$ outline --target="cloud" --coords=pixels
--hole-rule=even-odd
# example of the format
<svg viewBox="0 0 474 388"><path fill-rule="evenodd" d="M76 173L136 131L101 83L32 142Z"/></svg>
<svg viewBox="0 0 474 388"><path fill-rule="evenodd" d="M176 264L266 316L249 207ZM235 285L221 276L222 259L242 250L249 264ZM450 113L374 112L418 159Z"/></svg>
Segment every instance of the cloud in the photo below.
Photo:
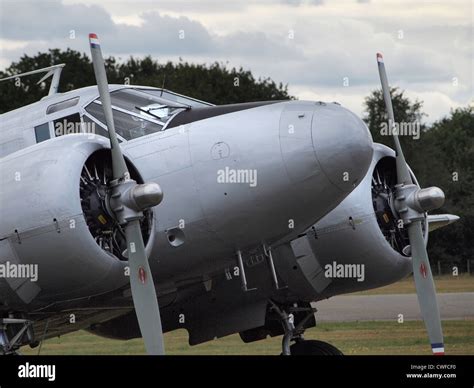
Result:
<svg viewBox="0 0 474 388"><path fill-rule="evenodd" d="M228 62L230 66L249 68L256 76L270 77L277 82L288 83L291 91L299 97L312 96L346 102L359 113L364 96L379 86L375 55L378 51L384 52L390 83L427 99L426 109L432 118L448 113L450 106L467 104L473 94L472 59L473 44L471 39L472 21L467 14L470 0L454 0L455 6L439 3L431 5L415 0L402 0L394 2L360 4L356 1L269 0L264 2L242 1L216 3L205 0L199 3L179 0L154 2L143 1L133 2L105 1L100 7L92 0L81 0L20 1L2 0L0 16L2 50L0 64L5 66L25 53L31 55L49 48L70 48L88 53L87 32L97 32L102 42L104 54L124 58L149 54L160 61L174 60L179 57L192 62ZM75 30L75 39L69 39L70 30ZM453 88L453 78L460 80Z"/></svg>
<svg viewBox="0 0 474 388"><path fill-rule="evenodd" d="M155 54L189 54L208 53L213 50L213 38L203 25L186 17L180 17L176 18L158 14L157 12L149 12L139 15L143 19L143 23L140 27L125 25L117 25L116 30L112 33L108 33L102 38L111 52L133 52Z"/></svg>
<svg viewBox="0 0 474 388"><path fill-rule="evenodd" d="M149 11L158 11L162 12L166 11L177 12L182 14L195 13L203 13L210 14L226 12L240 12L246 9L253 3L272 2L272 0L255 0L251 1L247 0L220 1L212 0L202 0L196 1L186 0L182 1L176 0L161 0L157 1L149 0L100 0L100 4L113 15L125 16L131 13ZM98 0L82 0L81 3L90 5L98 3ZM62 0L66 4L76 4L78 0Z"/></svg>
<svg viewBox="0 0 474 388"><path fill-rule="evenodd" d="M223 36L209 32L202 24L185 16L173 17L161 14L155 11L141 13L139 16L142 22L139 26L126 24L115 24L109 14L102 8L92 5L64 5L57 0L42 2L19 2L18 8L13 1L7 1L1 17L2 31L2 39L29 41L24 49L28 50L31 46L40 47L52 46L52 44L86 50L87 36L89 32L97 32L108 53L131 54L174 55L188 56L208 54L218 57L226 56L230 57L241 56L265 56L271 58L275 56L297 56L299 51L290 45L286 45L279 39L272 39L262 31L239 31ZM13 50L5 49L3 55L18 53L22 49L14 48ZM74 31L75 39L70 39L71 30Z"/></svg>
<svg viewBox="0 0 474 388"><path fill-rule="evenodd" d="M311 5L322 5L324 4L324 0L280 0L281 3L286 4L292 6Z"/></svg>
<svg viewBox="0 0 474 388"><path fill-rule="evenodd" d="M2 0L0 16L1 34L3 39L35 41L61 37L65 38L69 37L71 29L78 35L85 35L90 32L92 25L98 33L111 33L115 31L116 26L113 22L110 15L102 7L94 5L85 5L79 4L65 5L58 0L34 1L22 1Z"/></svg>

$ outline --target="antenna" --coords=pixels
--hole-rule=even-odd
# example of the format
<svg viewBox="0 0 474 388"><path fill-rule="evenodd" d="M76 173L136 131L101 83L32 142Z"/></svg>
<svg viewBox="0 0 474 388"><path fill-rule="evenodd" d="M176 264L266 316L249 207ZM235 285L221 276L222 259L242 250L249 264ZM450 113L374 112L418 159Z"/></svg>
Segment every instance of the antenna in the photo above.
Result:
<svg viewBox="0 0 474 388"><path fill-rule="evenodd" d="M52 76L52 78L48 94L48 96L54 95L58 92L58 88L60 79L61 72L65 64L61 64L55 65L48 67L44 68L35 70L20 74L14 75L4 78L0 79L0 82L6 80L19 78L25 76L31 75L39 73L47 73L36 83L39 84L47 79Z"/></svg>
<svg viewBox="0 0 474 388"><path fill-rule="evenodd" d="M166 73L164 73L163 78L161 92L160 97L162 97L165 84L166 77Z"/></svg>

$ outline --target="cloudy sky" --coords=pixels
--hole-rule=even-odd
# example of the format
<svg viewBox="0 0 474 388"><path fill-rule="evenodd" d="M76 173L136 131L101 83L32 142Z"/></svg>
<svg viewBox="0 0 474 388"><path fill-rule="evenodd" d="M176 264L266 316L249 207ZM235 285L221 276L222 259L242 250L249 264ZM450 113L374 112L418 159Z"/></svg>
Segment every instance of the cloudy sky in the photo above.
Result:
<svg viewBox="0 0 474 388"><path fill-rule="evenodd" d="M337 101L361 115L363 98L379 85L375 56L376 51L383 52L391 84L405 89L409 97L423 100L429 123L447 114L451 108L473 104L473 43L474 37L472 0L429 1L417 0L264 0L257 1L181 0L130 1L54 0L0 0L0 69L4 68L24 54L32 54L52 48L71 48L88 53L87 33L96 32L100 37L104 54L124 58L149 54L160 61L183 59L192 62L228 62L229 66L245 67L258 76L268 76L278 82L288 83L290 93L301 99Z"/></svg>

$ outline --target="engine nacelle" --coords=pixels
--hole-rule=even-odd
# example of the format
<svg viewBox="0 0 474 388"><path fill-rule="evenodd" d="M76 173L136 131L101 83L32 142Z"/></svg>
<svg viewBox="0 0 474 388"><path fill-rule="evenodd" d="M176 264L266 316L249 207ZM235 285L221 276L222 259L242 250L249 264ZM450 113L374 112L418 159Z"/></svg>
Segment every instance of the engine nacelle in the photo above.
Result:
<svg viewBox="0 0 474 388"><path fill-rule="evenodd" d="M3 300L3 309L27 305L31 308L39 307L46 299L54 297L58 301L95 295L116 289L130 282L124 271L126 263L100 247L92 235L81 205L80 186L82 170L86 162L95 152L107 152L109 145L106 139L98 136L93 138L84 134L78 134L59 137L22 150L3 158L0 163L1 190L0 195L1 210L0 239L0 264L19 265L26 271L34 272L36 267L36 279L21 277L5 277L0 279L0 295L7 295L7 300Z"/></svg>
<svg viewBox="0 0 474 388"><path fill-rule="evenodd" d="M339 294L380 287L395 282L409 274L412 270L410 250L406 228L400 221L392 204L392 192L396 182L395 152L382 144L374 144L374 152L372 162L367 174L359 185L334 209L308 230L306 234L275 250L275 260L279 269L278 273L294 294L301 300L318 300ZM428 228L425 216L424 229L426 241ZM412 174L414 182L418 183Z"/></svg>

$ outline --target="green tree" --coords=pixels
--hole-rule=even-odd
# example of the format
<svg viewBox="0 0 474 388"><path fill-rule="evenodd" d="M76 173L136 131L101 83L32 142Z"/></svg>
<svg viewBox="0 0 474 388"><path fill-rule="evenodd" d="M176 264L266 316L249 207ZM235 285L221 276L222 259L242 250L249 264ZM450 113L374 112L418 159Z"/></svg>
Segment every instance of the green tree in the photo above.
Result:
<svg viewBox="0 0 474 388"><path fill-rule="evenodd" d="M474 194L474 110L470 107L453 110L449 115L434 123L430 127L420 124L420 138L416 139L412 136L400 136L402 147L408 163L414 172L420 184L425 187L436 186L442 188L446 196L446 203L436 213L450 213L460 216L460 220L454 224L433 232L428 247L430 257L433 263L439 260L445 263L445 271L448 264L456 264L464 267L467 259L474 258ZM381 134L382 125L387 122L387 115L381 90L374 90L365 100L365 111L364 120L367 124L375 141L393 147L393 140L391 136L385 136ZM409 123L420 122L425 115L422 111L423 102L417 100L413 102L404 96L404 92L397 88L391 88L391 93L395 119L399 123Z"/></svg>
<svg viewBox="0 0 474 388"><path fill-rule="evenodd" d="M251 72L242 68L227 68L226 64L214 63L209 65L203 64L192 64L181 60L177 63L168 62L163 64L149 56L142 58L131 57L124 62L119 63L113 56L105 59L108 78L110 83L124 83L129 80L130 84L160 87L164 84L166 88L179 93L217 104L224 104L268 100L280 100L292 98L287 91L287 86L279 84L268 78L255 79ZM39 53L34 56L23 55L18 62L12 63L5 71L0 73L1 78L61 63L67 64L63 70L58 91L63 92L95 84L95 80L91 61L87 55L70 49L64 51L57 49L52 49L45 53ZM46 95L49 87L49 81L42 85L36 84L42 75L21 78L21 87L16 86L13 80L0 83L0 113L8 111L34 102Z"/></svg>
<svg viewBox="0 0 474 388"><path fill-rule="evenodd" d="M366 123L370 131L375 142L381 143L393 148L393 140L391 134L382 131L387 128L388 118L381 88L373 91L364 101L364 114L363 119ZM395 120L397 124L408 124L414 128L418 124L420 133L420 139L423 135L421 134L426 131L426 127L422 122L423 117L427 115L422 112L423 103L417 100L413 101L406 97L403 90L400 90L397 86L390 89ZM407 160L411 161L413 156L418 148L419 139L414 139L418 136L400 136L400 140Z"/></svg>
<svg viewBox="0 0 474 388"><path fill-rule="evenodd" d="M474 257L474 120L474 109L469 107L452 110L449 116L435 122L425 134L422 144L425 150L425 161L419 165L420 177L425 185L435 185L442 188L446 196L446 204L436 213L451 213L460 216L460 220L450 226L435 231L429 245L430 252L434 258L453 263L465 264L466 260Z"/></svg>
<svg viewBox="0 0 474 388"><path fill-rule="evenodd" d="M57 49L53 49L45 53L40 53L31 57L27 55L22 56L20 60L11 64L4 72L0 72L0 78L22 73L62 63L68 64L63 70L59 90L63 92L71 90L77 87L94 84L94 76L90 61L86 55L70 49L63 51ZM50 79L43 84L39 85L37 83L43 75L39 74L21 78L21 84L18 88L13 80L0 83L0 113L2 113L37 101L48 93Z"/></svg>

